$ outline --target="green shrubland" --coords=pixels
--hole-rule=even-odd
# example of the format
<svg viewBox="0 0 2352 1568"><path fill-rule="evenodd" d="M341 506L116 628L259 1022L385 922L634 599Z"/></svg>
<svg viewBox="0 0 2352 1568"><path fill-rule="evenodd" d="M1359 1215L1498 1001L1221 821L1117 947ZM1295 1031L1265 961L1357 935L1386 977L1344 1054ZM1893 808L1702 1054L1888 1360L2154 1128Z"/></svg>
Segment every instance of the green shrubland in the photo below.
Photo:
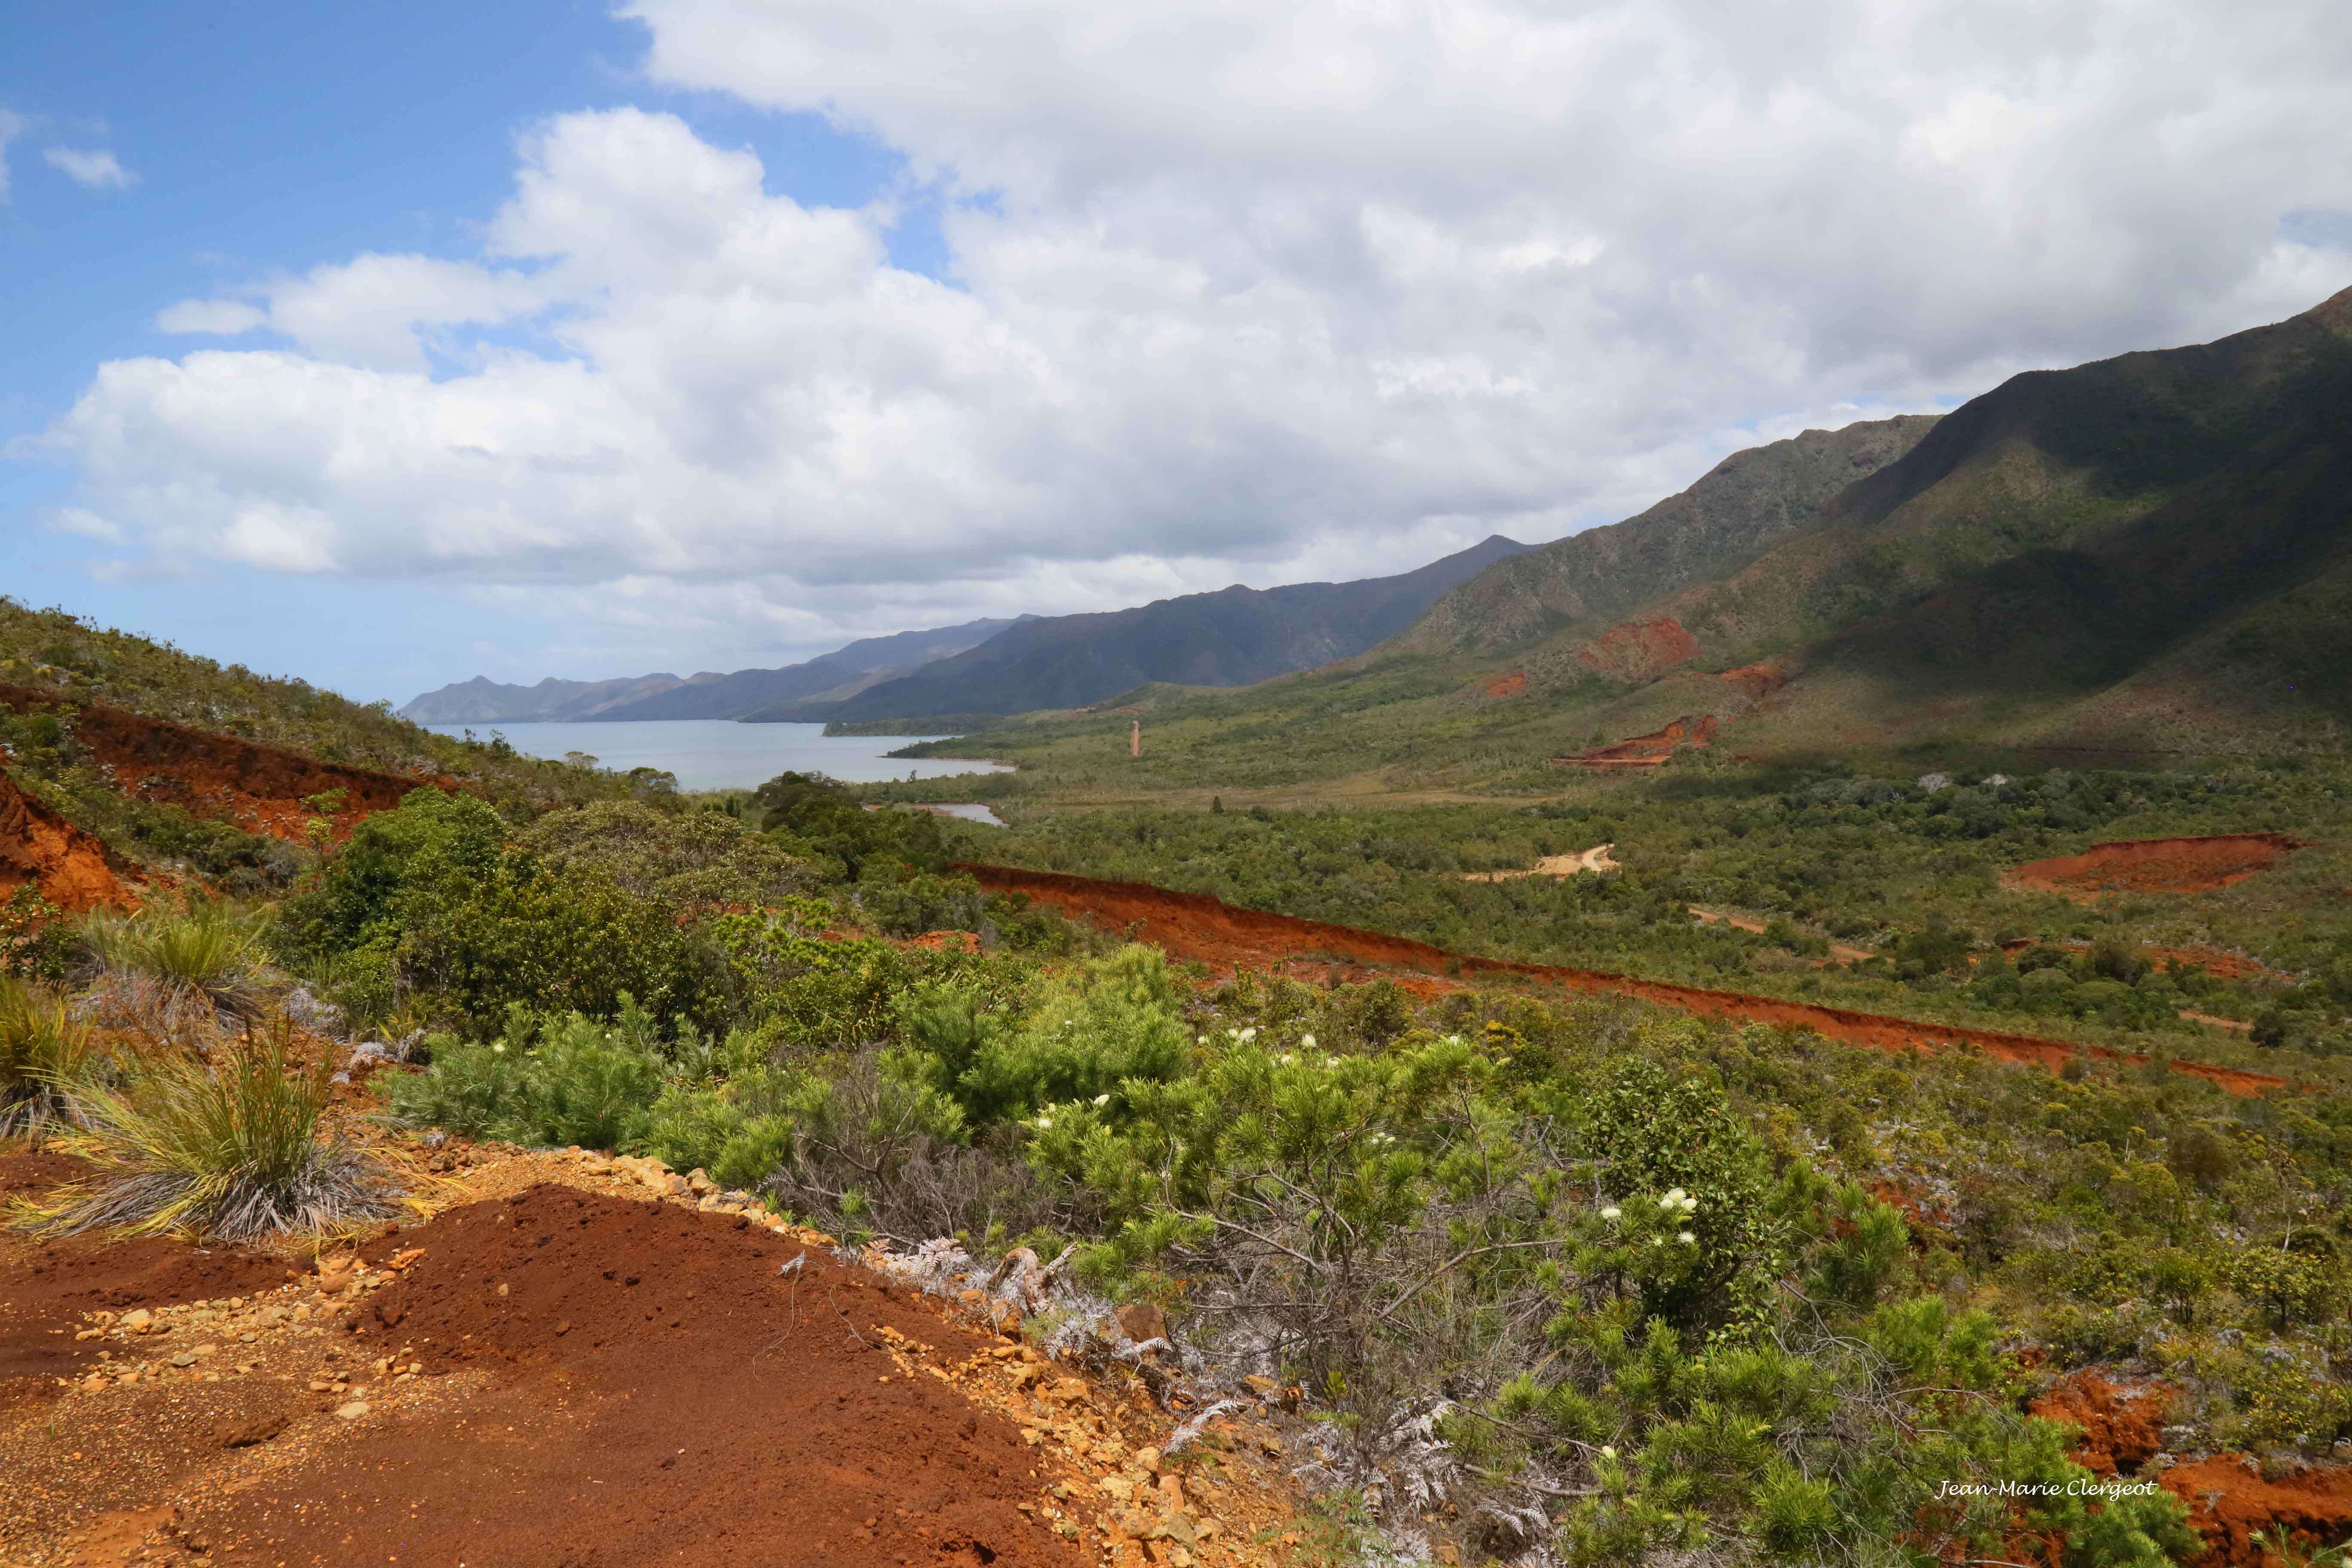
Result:
<svg viewBox="0 0 2352 1568"><path fill-rule="evenodd" d="M2070 1563L2181 1562L2192 1544L2169 1498L2086 1496L2063 1429L2021 1411L2042 1383L2074 1365L2159 1378L2179 1391L2168 1419L2206 1445L2319 1453L2352 1426L2338 1344L2352 1266L2327 1196L2345 1180L2352 1116L2326 1093L2239 1100L2182 1075L2095 1068L2066 1079L1963 1053L1897 1062L1809 1036L1703 1024L1630 1005L1459 994L1421 1005L1389 985L1318 990L1250 973L1203 991L1148 949L1124 949L1052 973L995 958L889 976L887 1019L817 1047L772 1007L768 1026L714 1038L634 1010L618 1023L518 1018L499 1042L436 1045L436 1065L393 1091L410 1119L537 1141L608 1142L710 1173L853 1238L961 1234L976 1249L1078 1247L1075 1267L1101 1290L1164 1302L1186 1341L1233 1366L1301 1384L1358 1485L1425 1461L1453 1495L1500 1499L1482 1542L1500 1552L1541 1535L1571 1562L1894 1560L1906 1549L1988 1557L2021 1529L2068 1540ZM1976 1476L2051 1486L2037 1500L1938 1494L1940 1479Z"/></svg>
<svg viewBox="0 0 2352 1568"><path fill-rule="evenodd" d="M2352 825L2352 773L2317 762L2198 773L2053 771L1942 788L1831 766L1809 772L1765 770L1692 757L1645 779L1572 779L1557 798L1520 804L1205 811L1142 806L1104 811L1014 812L1012 828L952 827L960 857L1203 892L1239 905L1391 932L1471 952L1609 971L2221 1061L2335 1079L2352 1047L2352 939L2336 890L2352 879L2340 832ZM2111 898L2092 908L2002 883L2002 869L2113 839L2260 831L2318 840L2271 871L2211 894ZM2137 955L2144 943L2241 950L2260 956L2284 978L2223 980L2193 963ZM1624 868L1612 875L1469 881L1465 874L1514 869L1604 843ZM2184 1010L2251 1024L2258 1051L2217 1037ZM1695 921L1693 905L1752 916L1762 934ZM2012 959L2000 944L2042 939Z"/></svg>
<svg viewBox="0 0 2352 1568"><path fill-rule="evenodd" d="M1338 1538L1455 1503L1462 1545L1504 1558L1538 1543L1573 1563L2001 1561L2021 1534L2063 1542L2070 1564L2182 1562L2194 1546L2169 1497L2086 1495L2066 1430L2026 1409L2050 1380L2085 1367L2170 1388L2169 1444L2315 1458L2352 1434L2352 1239L2339 1198L2352 1176L2352 1108L2335 1086L2347 956L2339 928L2300 922L2295 889L2336 875L2327 849L2178 909L2078 905L2003 889L1998 868L2108 837L2327 825L2338 779L2325 768L2170 775L2051 773L1943 790L1834 770L1775 774L1706 763L1539 801L1372 810L1016 813L993 832L863 805L829 780L793 776L731 798L606 800L555 811L426 791L363 824L264 916L221 925L377 1027L418 1032L425 1065L380 1078L394 1119L477 1138L653 1153L856 1241L954 1237L984 1257L1027 1246L1103 1295L1162 1304L1179 1337L1226 1375L1260 1372L1303 1389ZM1800 1033L1699 1022L1626 1002L1461 990L1424 999L1390 982L1318 986L1246 968L1218 976L979 889L950 868L961 857L1146 880L1491 953L1643 973L2284 1068L2294 1085L2240 1100L2193 1076L2083 1057L2059 1075L1960 1051L1899 1060ZM103 1178L49 1218L61 1226L326 1226L399 1200L321 1130L313 1078L268 1056L249 1024L241 1037L84 1074L68 1098ZM92 932L114 970L184 977L226 1028L283 983L266 975L223 1008L200 908ZM2231 982L2148 957L2148 940L2252 948L2285 977ZM1604 841L1617 846L1614 876L1465 881ZM2217 1042L2179 1016L2187 1006L2257 1023L2256 1043ZM1696 924L1692 903L1754 914L1761 934ZM1940 1489L1969 1478L2050 1489L2021 1499Z"/></svg>

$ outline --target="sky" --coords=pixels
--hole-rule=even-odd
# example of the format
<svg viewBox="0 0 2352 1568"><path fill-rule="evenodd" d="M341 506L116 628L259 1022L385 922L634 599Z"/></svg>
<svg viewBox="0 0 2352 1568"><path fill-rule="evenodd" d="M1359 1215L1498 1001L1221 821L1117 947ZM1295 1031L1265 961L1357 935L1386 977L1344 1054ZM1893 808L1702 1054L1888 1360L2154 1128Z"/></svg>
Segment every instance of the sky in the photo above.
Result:
<svg viewBox="0 0 2352 1568"><path fill-rule="evenodd" d="M0 592L373 700L480 675L518 681L782 664L857 637L990 616L1112 608L1176 593L1398 572L1498 532L1533 543L1633 513L1744 446L1864 417L1947 409L2020 371L2196 341L2284 318L2352 283L2352 10L2336 0L1819 0L1806 5L1550 0L1202 0L1104 5L1101 0L651 0L208 7L29 0L0 15Z"/></svg>

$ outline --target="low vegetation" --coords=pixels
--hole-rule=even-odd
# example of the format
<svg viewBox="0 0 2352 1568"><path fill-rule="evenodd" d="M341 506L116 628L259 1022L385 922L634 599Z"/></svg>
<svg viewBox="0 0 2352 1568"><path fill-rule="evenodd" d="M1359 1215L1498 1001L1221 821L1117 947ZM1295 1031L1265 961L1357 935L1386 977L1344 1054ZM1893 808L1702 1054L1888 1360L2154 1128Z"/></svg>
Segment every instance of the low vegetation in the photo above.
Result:
<svg viewBox="0 0 2352 1568"><path fill-rule="evenodd" d="M87 1120L79 1097L104 1082L109 1063L93 1029L76 1016L68 998L49 988L0 974L0 1137L40 1136L56 1130L83 1125Z"/></svg>
<svg viewBox="0 0 2352 1568"><path fill-rule="evenodd" d="M236 1242L292 1231L329 1235L400 1213L402 1190L380 1159L325 1125L331 1061L302 1068L289 1062L282 1037L240 1039L209 1060L179 1052L131 1061L121 1088L86 1089L76 1100L86 1125L55 1139L57 1148L89 1162L91 1174L46 1201L31 1216L37 1229L60 1236L101 1228L130 1236L184 1232Z"/></svg>
<svg viewBox="0 0 2352 1568"><path fill-rule="evenodd" d="M2313 762L2185 773L2056 770L1958 784L1828 766L1808 771L1758 769L1691 754L1645 779L1573 780L1552 797L1526 803L1307 810L1135 808L1013 814L1012 829L953 828L962 857L1202 892L1245 907L1384 931L1462 951L1591 968L2226 1062L2337 1081L2352 1047L2352 939L2335 907L2352 873L2340 837L2352 824L2352 772ZM2286 830L2316 841L2269 873L2196 897L2124 895L2087 905L2005 882L2004 868L2115 839ZM1472 881L1465 874L1520 868L1604 842L1622 869L1612 875ZM2266 963L2225 976L2199 958L2252 952ZM2242 1024L2256 1045L2234 1043L2186 1013ZM1693 908L1742 916L1755 930L1695 919Z"/></svg>
<svg viewBox="0 0 2352 1568"><path fill-rule="evenodd" d="M2326 848L2193 900L2083 904L2003 885L2000 868L2114 837L2325 826L2342 780L2318 765L2171 774L2046 772L1952 786L1831 768L1770 773L1696 760L1531 801L1379 809L1019 812L1010 831L948 826L803 775L732 796L600 800L558 812L427 790L360 825L264 912L204 905L87 924L68 965L100 999L128 976L199 1003L205 1029L77 1028L66 994L22 982L0 996L8 1100L93 1173L31 1219L52 1230L331 1231L401 1207L402 1178L336 1130L322 1055L275 1020L297 979L424 1065L378 1079L391 1121L474 1138L647 1152L856 1241L1059 1257L1087 1289L1155 1304L1217 1373L1295 1386L1325 1437L1307 1474L1364 1542L1423 1537L1441 1504L1458 1548L1508 1558L1539 1543L1570 1563L2015 1561L2024 1541L2061 1542L2067 1564L2154 1566L2194 1554L2182 1505L2167 1493L2099 1496L2065 1426L2027 1408L2054 1381L2085 1371L2161 1385L2169 1445L2317 1459L2352 1432L2343 1318L2352 1300L2352 1235L2335 1220L2352 1178L2352 1112L2340 1090L2341 931L2304 921L2301 889L2340 875ZM2271 1066L2291 1087L2240 1100L2193 1076L2082 1058L2058 1075L1958 1051L1899 1061L1801 1033L1697 1022L1625 1002L1298 982L1275 971L1210 971L980 890L951 864L973 856L1173 887L1493 953L1605 967ZM1465 879L1608 842L1623 869L1603 878ZM2198 945L2261 956L2231 977L2150 952ZM2023 1498L1940 1493L1955 1474L2046 1486ZM2248 1038L2222 1039L2183 1010L2245 1021ZM1739 913L1761 931L1697 923L1691 905Z"/></svg>

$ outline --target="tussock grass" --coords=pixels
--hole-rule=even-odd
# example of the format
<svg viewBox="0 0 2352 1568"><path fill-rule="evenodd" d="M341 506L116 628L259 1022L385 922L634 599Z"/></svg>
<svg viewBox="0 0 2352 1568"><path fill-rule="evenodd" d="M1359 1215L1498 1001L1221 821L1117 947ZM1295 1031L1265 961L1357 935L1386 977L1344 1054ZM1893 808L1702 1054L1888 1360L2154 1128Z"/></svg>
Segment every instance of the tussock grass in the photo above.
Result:
<svg viewBox="0 0 2352 1568"><path fill-rule="evenodd" d="M96 915L84 920L78 933L97 971L88 996L88 1015L98 1026L134 1044L141 1054L151 1057L190 1052L211 1055L225 1031L257 1019L265 1006L265 963L257 923L227 906L203 902L184 910L153 907L132 917Z"/></svg>
<svg viewBox="0 0 2352 1568"><path fill-rule="evenodd" d="M257 975L262 963L257 935L251 924L224 904L198 904L183 910L152 909L128 918L100 915L91 918L83 928L84 942L107 975L145 978L188 997L208 1001L217 1011L237 1016L251 1016L258 1004Z"/></svg>
<svg viewBox="0 0 2352 1568"><path fill-rule="evenodd" d="M108 1057L90 1028L75 1017L67 999L46 988L0 975L0 1136L40 1136L56 1127L83 1125L85 1119L79 1101L89 1089L98 1086L108 1067Z"/></svg>
<svg viewBox="0 0 2352 1568"><path fill-rule="evenodd" d="M331 1063L305 1069L289 1064L280 1034L233 1043L212 1064L179 1052L138 1064L120 1089L97 1091L80 1100L88 1127L57 1139L57 1147L92 1162L98 1172L29 1215L33 1228L53 1235L103 1229L131 1236L188 1232L235 1242L286 1232L331 1233L399 1213L406 1199L395 1173L378 1159L324 1128L321 1116L329 1099Z"/></svg>

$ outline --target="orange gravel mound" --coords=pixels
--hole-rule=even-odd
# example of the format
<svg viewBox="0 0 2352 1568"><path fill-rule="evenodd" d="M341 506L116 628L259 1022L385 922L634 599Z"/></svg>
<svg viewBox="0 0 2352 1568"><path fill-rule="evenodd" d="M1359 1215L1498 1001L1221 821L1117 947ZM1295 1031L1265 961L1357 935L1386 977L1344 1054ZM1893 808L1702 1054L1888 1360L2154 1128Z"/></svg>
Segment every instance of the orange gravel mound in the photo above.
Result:
<svg viewBox="0 0 2352 1568"><path fill-rule="evenodd" d="M2009 885L2060 894L2078 902L2094 901L2106 893L2194 893L2221 889L2273 868L2284 853L2307 846L2277 832L2123 841L2095 845L2079 855L2035 861L2011 868L2003 876Z"/></svg>
<svg viewBox="0 0 2352 1568"><path fill-rule="evenodd" d="M97 1236L46 1239L0 1228L0 1412L20 1403L56 1396L58 1376L79 1372L98 1347L71 1337L85 1315L100 1310L124 1310L254 1290L278 1283L286 1274L281 1259L223 1247L200 1248L160 1237L119 1242ZM82 1160L16 1142L0 1144L0 1201L38 1197L89 1173Z"/></svg>
<svg viewBox="0 0 2352 1568"><path fill-rule="evenodd" d="M2060 1381L2030 1405L2030 1414L2076 1426L2083 1433L2072 1455L2077 1462L2103 1478L2133 1471L2163 1449L2162 1423L2175 1391L2159 1385L2139 1390L2122 1390L2095 1372L2084 1371Z"/></svg>
<svg viewBox="0 0 2352 1568"><path fill-rule="evenodd" d="M1526 693L1527 679L1524 673L1513 672L1490 679L1483 686L1483 695L1489 699L1499 700L1517 697Z"/></svg>
<svg viewBox="0 0 2352 1568"><path fill-rule="evenodd" d="M999 1562L1074 1568L1092 1556L1050 1529L1040 1506L1049 1479L1020 1427L892 1353L895 1346L972 1356L994 1342L948 1324L910 1291L733 1217L543 1185L447 1211L383 1247L423 1251L348 1324L352 1352L420 1364L426 1381L453 1373L489 1379L468 1420L436 1419L425 1410L360 1426L305 1467L268 1474L192 1510L217 1563L331 1564L396 1560L417 1563L773 1565L777 1568L891 1568L910 1562L961 1567Z"/></svg>
<svg viewBox="0 0 2352 1568"><path fill-rule="evenodd" d="M1410 939L1231 906L1213 898L1155 887L976 863L956 864L988 890L1024 893L1038 902L1089 916L1114 929L1126 929L1179 959L1269 967L1299 956L1324 956L1423 973L1523 980L1584 993L1620 994L1696 1014L1814 1031L1830 1038L1890 1051L1940 1050L1967 1045L1999 1059L2058 1068L2087 1048L2050 1039L1884 1016L1584 970L1459 954ZM2284 1079L2200 1063L2174 1060L2172 1069L2210 1080L2233 1094L2252 1095L2287 1085ZM2089 1056L2138 1066L2148 1057L2088 1047Z"/></svg>

